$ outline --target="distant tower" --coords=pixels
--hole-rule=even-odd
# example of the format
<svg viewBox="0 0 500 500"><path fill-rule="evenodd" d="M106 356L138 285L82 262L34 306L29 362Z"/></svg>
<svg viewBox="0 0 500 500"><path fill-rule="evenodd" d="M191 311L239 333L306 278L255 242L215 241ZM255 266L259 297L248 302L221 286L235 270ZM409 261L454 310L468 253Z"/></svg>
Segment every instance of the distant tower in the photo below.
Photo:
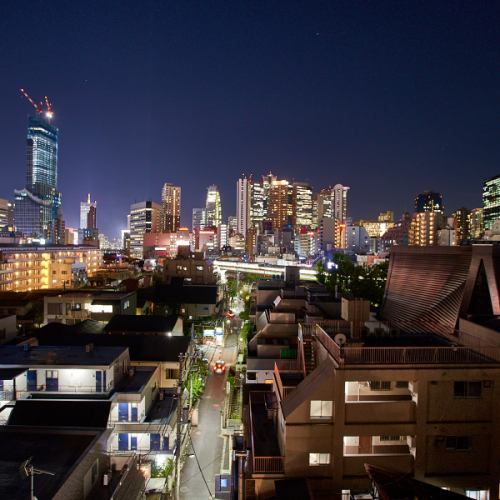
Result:
<svg viewBox="0 0 500 500"><path fill-rule="evenodd" d="M219 191L216 185L209 186L207 191L206 206L206 227L218 227L222 222L222 214L221 199Z"/></svg>
<svg viewBox="0 0 500 500"><path fill-rule="evenodd" d="M292 187L293 217L293 224L297 229L304 226L311 227L313 223L313 195L311 186L307 183L303 182L294 182Z"/></svg>
<svg viewBox="0 0 500 500"><path fill-rule="evenodd" d="M332 190L332 216L336 219L342 223L345 223L347 218L347 193L350 188L346 186L340 184L336 184Z"/></svg>
<svg viewBox="0 0 500 500"><path fill-rule="evenodd" d="M80 202L80 229L85 229L90 228L94 229L97 227L96 220L96 201L92 202L90 193L89 193L86 201ZM89 218L91 211L92 213Z"/></svg>
<svg viewBox="0 0 500 500"><path fill-rule="evenodd" d="M161 215L161 231L171 233L177 231L180 226L181 206L181 187L168 183L164 183L162 190Z"/></svg>
<svg viewBox="0 0 500 500"><path fill-rule="evenodd" d="M245 236L250 223L250 213L251 191L251 182L246 176L242 176L237 182L236 212L237 220L237 233Z"/></svg>
<svg viewBox="0 0 500 500"><path fill-rule="evenodd" d="M491 230L495 221L500 219L500 174L486 180L483 187L483 217L484 229Z"/></svg>

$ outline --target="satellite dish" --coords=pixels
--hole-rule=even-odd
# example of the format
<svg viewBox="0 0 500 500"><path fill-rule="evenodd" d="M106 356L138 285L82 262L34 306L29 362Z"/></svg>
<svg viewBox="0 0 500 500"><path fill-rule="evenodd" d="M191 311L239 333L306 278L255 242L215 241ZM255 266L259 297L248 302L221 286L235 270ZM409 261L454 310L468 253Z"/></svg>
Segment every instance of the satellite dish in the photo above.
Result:
<svg viewBox="0 0 500 500"><path fill-rule="evenodd" d="M346 345L347 339L346 335L342 333L339 333L334 336L334 341L340 346Z"/></svg>

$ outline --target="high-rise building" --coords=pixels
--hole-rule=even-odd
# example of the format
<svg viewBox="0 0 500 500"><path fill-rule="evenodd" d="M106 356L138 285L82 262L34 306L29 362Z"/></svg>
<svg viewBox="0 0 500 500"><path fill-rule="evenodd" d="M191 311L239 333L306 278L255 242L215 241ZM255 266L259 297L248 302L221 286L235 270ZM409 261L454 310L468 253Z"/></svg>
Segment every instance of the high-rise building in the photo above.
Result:
<svg viewBox="0 0 500 500"><path fill-rule="evenodd" d="M233 236L231 235L237 234L237 217L235 216L230 216L229 215L227 225L228 223L228 236Z"/></svg>
<svg viewBox="0 0 500 500"><path fill-rule="evenodd" d="M58 129L50 123L49 115L40 115L28 117L27 142L27 167L26 184L24 189L15 190L15 222L16 230L25 236L39 239L43 238L55 243L61 243L58 229L61 225L61 196L57 189L57 183Z"/></svg>
<svg viewBox="0 0 500 500"><path fill-rule="evenodd" d="M169 183L165 183L162 188L161 217L161 231L172 233L176 232L180 226L181 206L181 187Z"/></svg>
<svg viewBox="0 0 500 500"><path fill-rule="evenodd" d="M90 209L91 201L91 197L90 193L89 193L86 201L80 202L80 224L79 229L83 229L87 228L88 216L89 211Z"/></svg>
<svg viewBox="0 0 500 500"><path fill-rule="evenodd" d="M237 182L236 210L237 224L237 233L245 236L250 223L251 188L251 180L245 176L239 178Z"/></svg>
<svg viewBox="0 0 500 500"><path fill-rule="evenodd" d="M143 252L144 234L157 231L159 226L160 206L159 204L153 201L145 201L133 204L130 206L130 253L132 257L141 258L143 257Z"/></svg>
<svg viewBox="0 0 500 500"><path fill-rule="evenodd" d="M207 188L206 207L206 227L217 227L221 224L222 220L222 211L220 194L217 185L212 185Z"/></svg>
<svg viewBox="0 0 500 500"><path fill-rule="evenodd" d="M201 230L205 228L206 226L206 209L204 208L193 208L192 213L192 227L193 233L195 229Z"/></svg>
<svg viewBox="0 0 500 500"><path fill-rule="evenodd" d="M299 228L303 226L311 227L313 222L313 195L311 186L307 183L303 182L294 182L292 186L293 223L295 228Z"/></svg>
<svg viewBox="0 0 500 500"><path fill-rule="evenodd" d="M462 207L455 211L453 215L453 228L455 232L455 244L460 245L461 243L470 239L470 218L471 212L466 208Z"/></svg>
<svg viewBox="0 0 500 500"><path fill-rule="evenodd" d="M345 223L347 218L347 193L350 188L346 186L340 184L336 184L332 190L332 203L333 217L341 222L341 223Z"/></svg>
<svg viewBox="0 0 500 500"><path fill-rule="evenodd" d="M484 230L491 230L495 221L500 219L500 175L497 175L486 180L483 187L483 214Z"/></svg>
<svg viewBox="0 0 500 500"><path fill-rule="evenodd" d="M265 190L262 182L256 181L253 179L251 179L250 188L250 224L255 227L256 227L262 222L266 219L267 211L267 200Z"/></svg>
<svg viewBox="0 0 500 500"><path fill-rule="evenodd" d="M470 211L470 237L475 240L478 240L482 238L484 232L483 213L483 208L476 208Z"/></svg>
<svg viewBox="0 0 500 500"><path fill-rule="evenodd" d="M317 218L318 222L325 218L333 218L333 202L332 187L324 188L317 194Z"/></svg>
<svg viewBox="0 0 500 500"><path fill-rule="evenodd" d="M14 225L14 208L12 203L8 200L4 199L0 199L0 231L12 230Z"/></svg>
<svg viewBox="0 0 500 500"><path fill-rule="evenodd" d="M445 218L443 213L444 207L441 193L427 191L418 195L415 200L415 209L410 226L408 241L409 246L432 246L438 244L438 231L444 228L445 222Z"/></svg>
<svg viewBox="0 0 500 500"><path fill-rule="evenodd" d="M274 178L269 187L267 219L271 221L273 229L280 229L284 226L292 224L293 212L292 194L293 192L292 187L287 180L278 180Z"/></svg>

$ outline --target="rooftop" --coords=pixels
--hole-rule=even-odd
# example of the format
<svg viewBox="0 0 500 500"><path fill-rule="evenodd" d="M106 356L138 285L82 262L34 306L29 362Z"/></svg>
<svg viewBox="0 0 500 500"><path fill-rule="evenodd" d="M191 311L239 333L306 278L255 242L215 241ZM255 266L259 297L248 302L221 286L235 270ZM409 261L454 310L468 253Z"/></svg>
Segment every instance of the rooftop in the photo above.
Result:
<svg viewBox="0 0 500 500"><path fill-rule="evenodd" d="M159 301L166 303L197 304L217 304L217 285L186 285L174 283L169 285L160 285L150 288L139 289L138 294L138 304L142 306L146 300Z"/></svg>
<svg viewBox="0 0 500 500"><path fill-rule="evenodd" d="M109 366L121 355L126 351L126 347L104 346L94 347L91 352L86 352L85 347L65 345L26 346L26 344L17 346L7 345L0 346L0 366L35 366L39 365L58 366L75 366L79 365L84 366Z"/></svg>
<svg viewBox="0 0 500 500"><path fill-rule="evenodd" d="M87 344L92 343L97 346L123 346L122 349L129 347L130 359L134 361L177 362L180 354L188 352L191 338L186 336L155 336L147 334L126 334L122 335L102 334L76 334L64 332L60 332L58 326L55 331L50 328L55 323L51 323L36 333L36 336L40 345L83 346Z"/></svg>
<svg viewBox="0 0 500 500"><path fill-rule="evenodd" d="M106 332L121 333L129 332L132 333L140 332L145 333L164 333L171 332L175 326L178 316L176 315L163 316L159 315L114 315L104 329Z"/></svg>
<svg viewBox="0 0 500 500"><path fill-rule="evenodd" d="M18 425L52 427L105 428L107 427L111 405L111 401L75 400L65 400L57 399L53 400L41 399L24 399L16 402L9 418L8 425Z"/></svg>
<svg viewBox="0 0 500 500"><path fill-rule="evenodd" d="M163 421L167 421L173 416L176 411L177 405L177 399L175 394L166 392L163 397L163 399L158 399L151 408L146 417L144 422L153 423L157 423Z"/></svg>
<svg viewBox="0 0 500 500"><path fill-rule="evenodd" d="M87 319L72 325L68 325L56 322L52 322L46 325L40 329L40 331L61 332L59 333L77 334L92 333L99 334L103 332L105 324L105 322L96 321L96 320Z"/></svg>
<svg viewBox="0 0 500 500"><path fill-rule="evenodd" d="M115 386L115 391L121 393L135 393L142 392L143 387L144 388L154 375L157 368L155 367L134 367L133 371L133 375L127 375L123 376L119 383Z"/></svg>
<svg viewBox="0 0 500 500"><path fill-rule="evenodd" d="M12 380L18 376L26 372L28 370L25 368L1 368L0 371L0 380L4 381L7 380Z"/></svg>
<svg viewBox="0 0 500 500"><path fill-rule="evenodd" d="M28 457L34 457L32 462L35 467L40 467L55 474L54 476L44 475L37 476L35 483L35 494L40 500L52 498L64 482L67 476L81 460L87 449L101 434L97 431L63 431L44 428L9 426L2 426L0 430L0 497L11 500L24 500L29 497L29 480L22 477L18 470L20 466Z"/></svg>

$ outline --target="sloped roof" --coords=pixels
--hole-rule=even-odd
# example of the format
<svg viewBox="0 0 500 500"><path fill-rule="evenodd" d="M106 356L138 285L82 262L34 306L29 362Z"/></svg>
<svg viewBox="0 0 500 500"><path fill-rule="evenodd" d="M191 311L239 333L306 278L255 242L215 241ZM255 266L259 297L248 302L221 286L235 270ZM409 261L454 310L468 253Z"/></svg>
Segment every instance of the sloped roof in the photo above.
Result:
<svg viewBox="0 0 500 500"><path fill-rule="evenodd" d="M42 426L55 427L71 427L106 428L108 422L111 405L110 401L55 400L45 400L28 399L17 401L9 417L8 425Z"/></svg>

